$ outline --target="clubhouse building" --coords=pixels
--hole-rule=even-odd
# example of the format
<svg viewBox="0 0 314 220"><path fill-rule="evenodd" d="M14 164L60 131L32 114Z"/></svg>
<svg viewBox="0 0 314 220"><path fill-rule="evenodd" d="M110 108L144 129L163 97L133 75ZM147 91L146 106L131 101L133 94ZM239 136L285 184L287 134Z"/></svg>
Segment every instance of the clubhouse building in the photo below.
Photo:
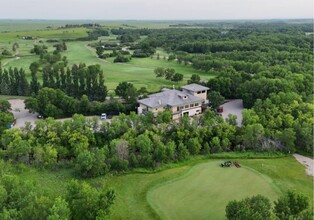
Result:
<svg viewBox="0 0 314 220"><path fill-rule="evenodd" d="M138 100L139 105L138 110L138 114L144 114L148 112L153 112L155 116L160 112L167 110L171 110L173 120L181 119L184 115L193 116L199 114L201 114L202 110L202 105L208 103L207 96L207 92L209 88L203 86L198 84L190 84L182 87L182 91L171 89L164 88L161 92L149 95L148 98L143 98L145 99Z"/></svg>

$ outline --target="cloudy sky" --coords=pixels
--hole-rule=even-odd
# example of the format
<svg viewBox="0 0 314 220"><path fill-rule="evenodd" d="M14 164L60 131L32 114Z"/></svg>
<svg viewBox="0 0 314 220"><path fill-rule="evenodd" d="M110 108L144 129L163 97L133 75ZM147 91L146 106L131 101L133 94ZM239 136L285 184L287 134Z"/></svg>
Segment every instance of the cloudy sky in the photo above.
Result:
<svg viewBox="0 0 314 220"><path fill-rule="evenodd" d="M103 19L107 20L124 19L142 19L165 20L188 19L261 19L284 18L313 18L313 0L8 0L0 0L0 18L29 19Z"/></svg>

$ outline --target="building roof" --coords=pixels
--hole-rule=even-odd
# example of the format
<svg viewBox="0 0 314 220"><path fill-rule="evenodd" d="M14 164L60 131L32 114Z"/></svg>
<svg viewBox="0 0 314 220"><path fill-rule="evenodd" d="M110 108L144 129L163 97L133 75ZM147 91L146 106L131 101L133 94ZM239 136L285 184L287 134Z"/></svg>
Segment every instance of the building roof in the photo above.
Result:
<svg viewBox="0 0 314 220"><path fill-rule="evenodd" d="M201 102L203 101L203 99L184 92L173 89L173 90L168 89L164 89L162 92L149 95L149 97L144 99L138 100L138 103L145 105L149 107L154 108L170 106L182 106L186 104Z"/></svg>
<svg viewBox="0 0 314 220"><path fill-rule="evenodd" d="M207 90L209 90L209 88L198 84L193 83L193 84L186 85L181 88L184 89L195 92Z"/></svg>

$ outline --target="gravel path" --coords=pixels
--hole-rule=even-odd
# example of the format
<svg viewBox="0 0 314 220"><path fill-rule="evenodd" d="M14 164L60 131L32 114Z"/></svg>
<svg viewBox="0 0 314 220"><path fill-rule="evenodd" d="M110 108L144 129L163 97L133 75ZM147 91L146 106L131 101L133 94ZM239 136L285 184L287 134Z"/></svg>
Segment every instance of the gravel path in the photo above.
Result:
<svg viewBox="0 0 314 220"><path fill-rule="evenodd" d="M234 99L236 100L232 100L222 105L223 109L222 116L224 119L228 118L229 113L230 114L238 116L237 117L237 125L240 126L241 126L242 120L242 112L244 108L243 107L243 101L240 99Z"/></svg>
<svg viewBox="0 0 314 220"><path fill-rule="evenodd" d="M297 154L293 154L293 155L298 162L299 162L306 167L306 173L311 176L314 176L314 169L313 171L314 164L314 160L311 158L307 157Z"/></svg>

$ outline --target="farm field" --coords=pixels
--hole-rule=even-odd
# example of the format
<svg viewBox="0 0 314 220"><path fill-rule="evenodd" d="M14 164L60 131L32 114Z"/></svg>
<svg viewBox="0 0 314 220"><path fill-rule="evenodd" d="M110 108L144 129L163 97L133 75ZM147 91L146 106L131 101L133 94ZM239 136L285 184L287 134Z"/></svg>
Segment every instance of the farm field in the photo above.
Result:
<svg viewBox="0 0 314 220"><path fill-rule="evenodd" d="M115 203L112 208L110 219L165 219L169 218L173 219L173 215L168 216L168 212L161 208L156 212L149 204L153 202L154 208L159 200L151 201L155 192L161 193L166 196L160 200L166 202L168 209L184 212L190 211L190 214L197 213L197 219L205 216L214 209L215 219L224 219L224 211L226 203L230 200L235 199L239 199L249 196L255 195L259 193L268 197L275 199L288 189L292 189L302 193L311 198L313 191L312 178L305 174L304 167L300 164L292 157L285 157L274 159L241 159L237 160L245 168L220 168L219 165L223 160L214 159L208 160L194 160L181 165L154 173L149 173L149 171L139 172L134 171L129 174L115 175L109 175L101 177L89 179L82 179L97 187L104 186L115 190L117 195ZM34 181L40 191L46 192L49 196L54 197L64 194L66 190L66 185L68 181L75 177L72 169L65 169L58 171L41 170L29 168L23 168L25 169L17 175L26 180ZM199 203L195 204L189 199L197 197L197 192L207 196L200 197ZM184 194L187 195L181 203L170 203ZM193 180L187 184L183 183L188 180ZM194 206L194 210L190 209Z"/></svg>

